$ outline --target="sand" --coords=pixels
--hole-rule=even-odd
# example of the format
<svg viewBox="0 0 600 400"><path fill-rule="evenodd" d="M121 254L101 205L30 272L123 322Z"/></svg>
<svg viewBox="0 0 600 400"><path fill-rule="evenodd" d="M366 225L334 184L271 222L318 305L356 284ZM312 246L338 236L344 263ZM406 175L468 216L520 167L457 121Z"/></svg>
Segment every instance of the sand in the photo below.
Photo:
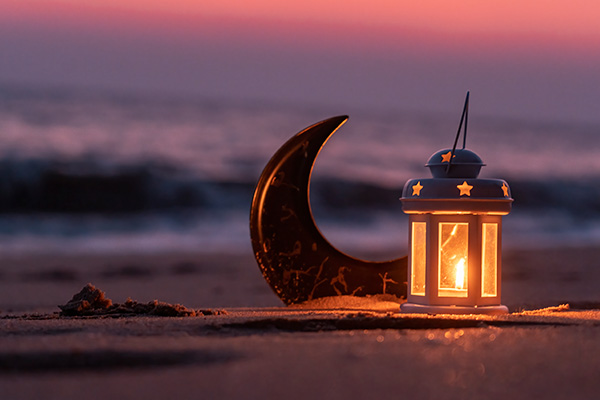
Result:
<svg viewBox="0 0 600 400"><path fill-rule="evenodd" d="M47 313L58 311L57 306L66 302L87 283L91 283L105 291L113 301L123 302L129 297L141 302L159 300L195 308L260 307L276 307L284 305L273 293L264 280L253 258L252 251L239 254L223 254L202 252L146 254L72 254L0 255L0 314ZM517 250L505 250L503 256L503 278L502 299L511 311L527 308L539 308L565 303L590 303L587 308L600 303L600 246Z"/></svg>
<svg viewBox="0 0 600 400"><path fill-rule="evenodd" d="M600 392L600 291L599 249L591 247L517 251L505 251L503 298L513 313L500 317L400 315L392 298L328 300L286 309L264 282L250 254L231 255L191 253L117 256L69 255L4 256L0 268L0 399L142 398L147 399L250 398L324 398L343 399L382 398L597 399ZM116 303L131 298L144 303L157 300L198 308L225 308L228 314L187 317L129 316L58 317L58 304L66 304L88 281L100 288ZM556 308L539 311L525 311L551 306Z"/></svg>

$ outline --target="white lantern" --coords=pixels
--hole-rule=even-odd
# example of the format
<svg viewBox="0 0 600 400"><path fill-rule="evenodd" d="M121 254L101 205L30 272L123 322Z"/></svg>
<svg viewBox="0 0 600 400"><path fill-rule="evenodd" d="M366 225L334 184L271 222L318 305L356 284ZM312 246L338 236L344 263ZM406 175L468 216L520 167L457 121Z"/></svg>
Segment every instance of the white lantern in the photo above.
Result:
<svg viewBox="0 0 600 400"><path fill-rule="evenodd" d="M509 213L513 202L507 182L499 179L477 179L479 172L484 164L474 152L464 149L443 149L432 155L426 166L430 168L434 178L408 180L404 188L402 199L403 211L409 215L409 252L407 302L401 306L402 312L437 313L458 313L465 314L478 313L495 314L508 312L507 306L501 305L501 268L502 216Z"/></svg>

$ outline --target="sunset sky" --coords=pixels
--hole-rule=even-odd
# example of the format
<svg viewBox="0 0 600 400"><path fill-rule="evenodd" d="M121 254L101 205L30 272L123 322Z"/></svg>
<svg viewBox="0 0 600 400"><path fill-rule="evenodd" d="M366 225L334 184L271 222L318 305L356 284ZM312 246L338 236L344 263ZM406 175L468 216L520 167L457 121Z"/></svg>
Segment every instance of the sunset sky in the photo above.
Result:
<svg viewBox="0 0 600 400"><path fill-rule="evenodd" d="M481 114L553 121L600 122L600 4L592 1L509 1L448 1L442 0L408 1L381 0L355 1L320 0L316 1L232 0L210 1L188 0L3 0L0 4L0 85L15 85L86 88L162 94L189 95L223 99L281 101L292 104L333 106L340 110L359 107L389 110L455 111L468 89L472 92L472 110Z"/></svg>

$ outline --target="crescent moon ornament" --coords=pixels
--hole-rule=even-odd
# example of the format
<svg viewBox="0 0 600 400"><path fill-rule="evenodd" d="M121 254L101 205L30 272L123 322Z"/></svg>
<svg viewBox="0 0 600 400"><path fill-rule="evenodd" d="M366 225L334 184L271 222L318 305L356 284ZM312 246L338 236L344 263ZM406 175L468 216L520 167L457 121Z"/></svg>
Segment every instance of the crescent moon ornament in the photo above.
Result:
<svg viewBox="0 0 600 400"><path fill-rule="evenodd" d="M312 169L320 150L337 129L347 121L348 116L338 116L317 123L303 130L290 139L275 153L264 169L257 184L252 203L250 218L250 230L252 245L257 262L266 280L277 295L288 305L328 296L389 294L406 298L407 257L382 262L366 261L349 256L337 249L326 240L315 224L310 205L309 191Z"/></svg>

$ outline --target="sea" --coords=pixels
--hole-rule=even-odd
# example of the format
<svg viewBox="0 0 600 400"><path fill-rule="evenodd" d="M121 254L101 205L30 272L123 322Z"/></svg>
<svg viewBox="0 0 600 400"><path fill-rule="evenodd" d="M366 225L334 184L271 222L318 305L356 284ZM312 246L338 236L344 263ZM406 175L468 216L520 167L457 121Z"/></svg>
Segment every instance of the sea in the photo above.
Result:
<svg viewBox="0 0 600 400"><path fill-rule="evenodd" d="M286 140L309 125L336 115L350 115L349 121L327 142L316 161L312 176L310 196L314 217L321 232L335 246L351 255L374 254L386 257L406 254L408 223L398 198L407 179L431 176L424 164L439 149L452 147L463 104L450 104L446 113L388 109L352 108L270 102L113 93L102 91L0 86L0 250L3 254L36 253L142 253L184 251L250 253L249 214L255 184L269 159ZM466 145L485 161L480 177L506 179L514 197L513 211L503 218L504 246L513 248L591 245L600 244L600 124L513 119L477 113L476 101L472 99Z"/></svg>

